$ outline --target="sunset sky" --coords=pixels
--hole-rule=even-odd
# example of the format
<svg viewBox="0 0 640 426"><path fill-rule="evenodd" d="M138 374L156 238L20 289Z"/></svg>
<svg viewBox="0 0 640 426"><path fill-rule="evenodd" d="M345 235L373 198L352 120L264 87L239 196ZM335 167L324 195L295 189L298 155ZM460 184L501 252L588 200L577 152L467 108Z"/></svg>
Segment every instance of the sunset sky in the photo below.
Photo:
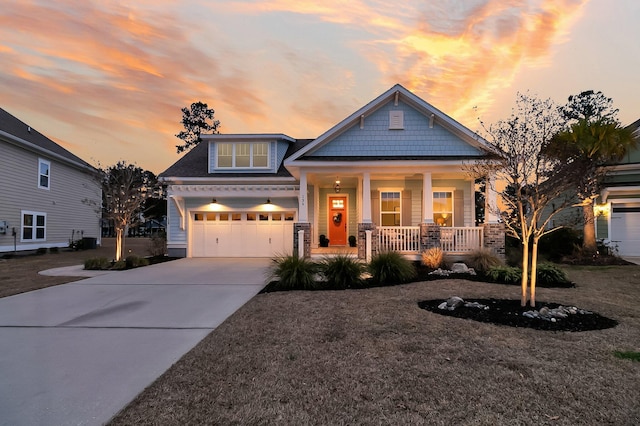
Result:
<svg viewBox="0 0 640 426"><path fill-rule="evenodd" d="M109 1L77 0L3 0L0 9L0 106L93 165L109 166L122 159L158 174L180 158L174 146L181 142L174 136L182 129L180 108L199 100L214 108L223 133L284 133L295 138L314 138L398 82L474 131L479 129L477 118L489 123L509 116L518 90L564 103L569 95L593 88L612 98L624 125L640 119L640 0L514 0L344 1L270 0L264 1L164 0Z"/></svg>

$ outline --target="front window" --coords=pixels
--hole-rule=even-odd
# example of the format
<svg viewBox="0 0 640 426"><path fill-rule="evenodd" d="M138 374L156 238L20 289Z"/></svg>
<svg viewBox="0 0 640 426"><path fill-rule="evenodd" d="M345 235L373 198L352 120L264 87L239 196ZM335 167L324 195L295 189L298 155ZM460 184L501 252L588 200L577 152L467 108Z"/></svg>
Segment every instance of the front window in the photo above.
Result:
<svg viewBox="0 0 640 426"><path fill-rule="evenodd" d="M381 226L401 226L401 195L399 191L388 191L386 192L381 192L381 206L380 210L381 218Z"/></svg>
<svg viewBox="0 0 640 426"><path fill-rule="evenodd" d="M451 227L453 224L453 193L448 191L433 192L433 201L434 223L441 226Z"/></svg>
<svg viewBox="0 0 640 426"><path fill-rule="evenodd" d="M21 241L44 241L46 238L46 214L44 213L22 211L22 236Z"/></svg>
<svg viewBox="0 0 640 426"><path fill-rule="evenodd" d="M42 189L50 189L50 162L46 160L39 159L38 172L38 187Z"/></svg>
<svg viewBox="0 0 640 426"><path fill-rule="evenodd" d="M264 142L254 143L217 143L217 168L268 168L269 144Z"/></svg>

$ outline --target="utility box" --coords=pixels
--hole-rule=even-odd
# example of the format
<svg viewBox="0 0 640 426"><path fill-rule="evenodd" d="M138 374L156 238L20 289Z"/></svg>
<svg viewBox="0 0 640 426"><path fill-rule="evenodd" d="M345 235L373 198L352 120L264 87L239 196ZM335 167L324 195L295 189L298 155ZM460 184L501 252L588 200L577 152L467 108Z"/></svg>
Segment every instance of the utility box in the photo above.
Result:
<svg viewBox="0 0 640 426"><path fill-rule="evenodd" d="M0 234L6 234L8 229L9 225L7 221L0 221Z"/></svg>

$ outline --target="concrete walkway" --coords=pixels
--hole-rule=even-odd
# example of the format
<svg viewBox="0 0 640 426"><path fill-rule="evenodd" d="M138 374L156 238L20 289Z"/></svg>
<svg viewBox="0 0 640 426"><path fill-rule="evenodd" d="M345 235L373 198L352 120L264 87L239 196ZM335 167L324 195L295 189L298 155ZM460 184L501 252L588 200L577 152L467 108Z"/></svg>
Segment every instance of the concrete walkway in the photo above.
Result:
<svg viewBox="0 0 640 426"><path fill-rule="evenodd" d="M182 259L176 261L125 271L114 272L75 282L0 299L0 425L98 425L106 422L167 369L228 317L261 290L268 259Z"/></svg>

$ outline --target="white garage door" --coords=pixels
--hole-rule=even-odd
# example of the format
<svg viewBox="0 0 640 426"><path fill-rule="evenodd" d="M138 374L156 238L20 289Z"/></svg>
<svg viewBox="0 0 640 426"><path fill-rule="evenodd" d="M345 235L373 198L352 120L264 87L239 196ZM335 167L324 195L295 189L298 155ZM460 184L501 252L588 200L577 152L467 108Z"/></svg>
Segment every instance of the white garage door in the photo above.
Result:
<svg viewBox="0 0 640 426"><path fill-rule="evenodd" d="M618 254L622 256L640 256L640 206L626 207L618 207L614 205L612 209L611 220L611 241L618 246Z"/></svg>
<svg viewBox="0 0 640 426"><path fill-rule="evenodd" d="M291 254L293 246L293 234L294 212L197 212L191 214L191 257L271 257L282 254Z"/></svg>

